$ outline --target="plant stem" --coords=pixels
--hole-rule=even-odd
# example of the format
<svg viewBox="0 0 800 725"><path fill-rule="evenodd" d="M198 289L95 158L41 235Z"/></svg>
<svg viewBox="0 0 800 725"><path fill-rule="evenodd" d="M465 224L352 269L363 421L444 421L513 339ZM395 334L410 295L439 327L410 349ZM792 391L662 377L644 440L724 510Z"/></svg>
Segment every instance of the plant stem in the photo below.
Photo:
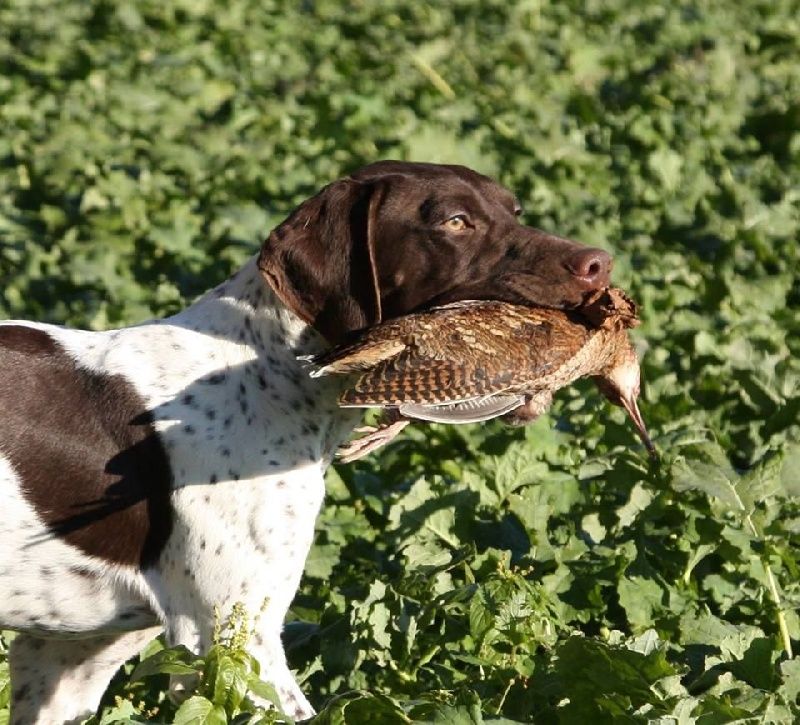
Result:
<svg viewBox="0 0 800 725"><path fill-rule="evenodd" d="M789 659L793 659L793 649L787 623L775 577L766 555L761 559L765 569L770 597L776 607L778 625L782 640L783 648ZM746 514L745 519L751 531L756 538L761 538L751 518L750 514Z"/></svg>

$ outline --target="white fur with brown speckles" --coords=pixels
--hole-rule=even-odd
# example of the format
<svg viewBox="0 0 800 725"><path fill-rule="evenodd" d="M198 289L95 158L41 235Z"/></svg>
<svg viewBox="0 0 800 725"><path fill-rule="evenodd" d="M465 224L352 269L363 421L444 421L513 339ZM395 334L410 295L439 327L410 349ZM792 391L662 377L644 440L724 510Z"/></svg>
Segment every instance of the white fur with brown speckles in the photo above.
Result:
<svg viewBox="0 0 800 725"><path fill-rule="evenodd" d="M143 629L157 624L165 629L168 642L201 652L211 644L215 606L225 615L240 601L255 618L251 651L260 660L262 676L276 687L286 712L301 720L314 714L287 666L280 637L284 618L298 586L324 495L323 474L337 446L357 421L357 414L337 408L337 390L329 380L309 378L296 357L316 352L324 345L320 336L281 304L263 280L253 259L235 276L174 317L115 331L87 332L25 322L47 332L81 366L101 373L125 376L152 411L172 469L172 531L155 565L146 569L114 564L90 556L53 535L21 494L18 473L0 456L0 625L22 632L11 648L13 723L52 723L73 720L93 712L106 685L120 663L137 652L156 631Z"/></svg>

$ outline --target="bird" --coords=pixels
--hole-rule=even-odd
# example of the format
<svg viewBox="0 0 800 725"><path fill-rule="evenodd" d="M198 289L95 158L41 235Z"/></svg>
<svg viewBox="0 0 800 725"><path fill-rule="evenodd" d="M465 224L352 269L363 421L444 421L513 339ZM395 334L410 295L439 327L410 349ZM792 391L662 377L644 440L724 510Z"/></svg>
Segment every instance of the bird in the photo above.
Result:
<svg viewBox="0 0 800 725"><path fill-rule="evenodd" d="M602 394L613 403L623 406L635 424L639 436L652 458L658 456L639 410L640 372L638 358L626 331L639 324L637 305L619 288L605 288L589 298L579 310L562 310L487 300L462 301L399 317L362 331L357 338L313 357L311 376L343 375L355 378L340 394L339 406L357 408L380 407L385 414L377 426L358 429L365 435L340 449L339 459L348 463L389 442L412 420L457 424L479 422L499 417L512 424L529 423L548 409L555 391L586 375L592 377Z"/></svg>

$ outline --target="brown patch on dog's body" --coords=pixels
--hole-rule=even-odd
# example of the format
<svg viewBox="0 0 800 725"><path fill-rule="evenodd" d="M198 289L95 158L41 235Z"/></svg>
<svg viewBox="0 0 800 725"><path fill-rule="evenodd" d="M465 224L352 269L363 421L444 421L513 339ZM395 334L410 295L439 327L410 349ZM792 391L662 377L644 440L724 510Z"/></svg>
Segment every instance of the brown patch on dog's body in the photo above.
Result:
<svg viewBox="0 0 800 725"><path fill-rule="evenodd" d="M113 563L145 567L156 560L172 529L169 497L171 474L168 459L142 400L127 380L118 375L106 375L78 367L73 359L44 330L18 325L0 325L0 398L5 404L0 419L0 449L20 478L22 493L49 530L85 553Z"/></svg>

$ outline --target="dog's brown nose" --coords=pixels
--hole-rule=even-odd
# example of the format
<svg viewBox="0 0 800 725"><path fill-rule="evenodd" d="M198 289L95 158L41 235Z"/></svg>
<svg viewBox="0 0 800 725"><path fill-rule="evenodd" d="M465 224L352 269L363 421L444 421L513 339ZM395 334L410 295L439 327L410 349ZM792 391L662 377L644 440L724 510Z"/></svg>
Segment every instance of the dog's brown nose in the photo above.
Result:
<svg viewBox="0 0 800 725"><path fill-rule="evenodd" d="M607 252L596 248L587 248L574 253L565 263L566 268L576 277L578 282L588 289L596 289L608 286L610 273L612 265L612 258Z"/></svg>

